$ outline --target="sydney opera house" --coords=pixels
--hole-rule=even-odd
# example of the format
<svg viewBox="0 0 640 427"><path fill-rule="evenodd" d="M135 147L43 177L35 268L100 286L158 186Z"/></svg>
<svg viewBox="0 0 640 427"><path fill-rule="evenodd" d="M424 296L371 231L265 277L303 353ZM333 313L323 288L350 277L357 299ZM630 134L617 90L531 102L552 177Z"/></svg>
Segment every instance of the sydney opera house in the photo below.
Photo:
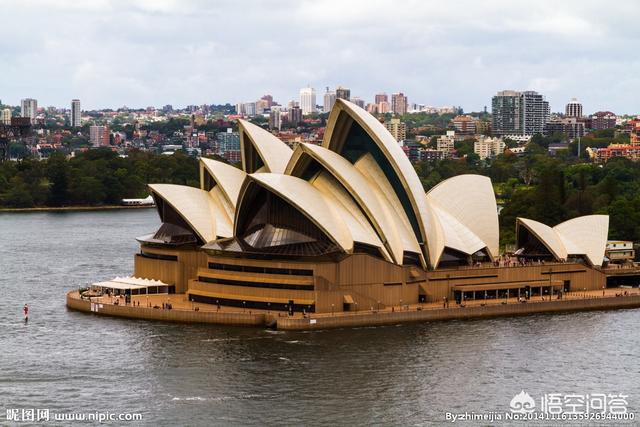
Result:
<svg viewBox="0 0 640 427"><path fill-rule="evenodd" d="M269 132L244 120L239 125L243 169L203 157L200 161L200 188L155 183L150 187L162 224L154 234L137 238L141 248L135 259L135 276L169 283L171 292L186 294L188 300L225 306L324 313L415 304L422 302L526 295L540 295L604 287L605 275L601 272L608 231L608 216L595 215L574 219L553 227L522 218L517 221L517 250L508 259L499 255L498 212L490 179L476 175L462 175L444 181L427 192L399 144L375 117L347 101L338 100L330 114L322 146L301 143L293 150Z"/></svg>

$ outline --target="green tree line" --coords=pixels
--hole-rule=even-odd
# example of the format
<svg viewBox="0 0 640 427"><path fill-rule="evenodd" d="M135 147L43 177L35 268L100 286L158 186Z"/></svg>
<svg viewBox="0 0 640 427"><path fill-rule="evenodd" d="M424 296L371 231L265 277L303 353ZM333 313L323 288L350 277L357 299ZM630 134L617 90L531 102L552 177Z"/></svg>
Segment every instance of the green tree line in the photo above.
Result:
<svg viewBox="0 0 640 427"><path fill-rule="evenodd" d="M553 226L577 216L593 214L608 214L610 218L609 238L640 241L640 164L624 158L616 158L603 165L578 162L577 158L568 153L560 154L556 157L550 157L542 147L534 143L529 145L526 155L519 157L509 153L483 162L472 156L458 160L445 160L433 163L417 163L416 169L426 191L443 180L464 173L482 174L492 179L498 202L503 208L499 215L501 244L514 243L516 217L525 217Z"/></svg>
<svg viewBox="0 0 640 427"><path fill-rule="evenodd" d="M139 151L131 151L127 157L122 157L108 149L97 149L83 153L69 159L62 153L55 152L46 160L26 158L16 162L8 161L0 163L0 207L21 208L120 204L121 199L146 197L149 193L146 184L151 183L169 183L194 186L199 186L199 181L197 160L179 152L171 156L157 155Z"/></svg>

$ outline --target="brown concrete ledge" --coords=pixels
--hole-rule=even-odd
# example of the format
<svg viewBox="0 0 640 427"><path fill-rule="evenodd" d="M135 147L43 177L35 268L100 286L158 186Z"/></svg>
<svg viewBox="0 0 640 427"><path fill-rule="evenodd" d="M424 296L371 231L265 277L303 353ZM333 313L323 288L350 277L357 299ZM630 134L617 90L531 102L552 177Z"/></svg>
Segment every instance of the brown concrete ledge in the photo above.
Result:
<svg viewBox="0 0 640 427"><path fill-rule="evenodd" d="M144 209L155 208L155 205L102 205L98 206L74 206L52 207L43 207L21 208L0 208L0 213L19 213L42 212L66 212L99 211L114 210L137 209Z"/></svg>
<svg viewBox="0 0 640 427"><path fill-rule="evenodd" d="M200 311L178 310L169 310L108 304L100 304L81 299L77 290L68 292L66 298L66 304L69 309L101 315L136 319L155 320L174 322L219 324L237 326L264 326L268 324L267 315L260 313L226 312Z"/></svg>
<svg viewBox="0 0 640 427"><path fill-rule="evenodd" d="M412 322L434 321L528 315L539 313L550 313L616 309L640 307L640 295L633 296L559 300L541 302L506 304L496 304L481 306L455 307L435 309L398 311L392 312L387 311L375 313L370 312L356 313L347 315L323 316L308 318L276 318L277 329L286 330L302 330L353 327L376 326Z"/></svg>
<svg viewBox="0 0 640 427"><path fill-rule="evenodd" d="M466 307L432 308L417 310L414 305L408 310L351 313L321 314L308 317L278 317L264 312L208 311L181 310L177 309L169 310L108 304L93 303L93 311L91 302L80 298L76 289L67 293L66 300L69 309L102 315L138 319L178 322L260 327L274 326L281 330L304 330L375 326L403 323L463 319L486 318L508 316L518 316L542 313L552 313L619 309L640 307L640 295L600 297L506 304L471 305Z"/></svg>

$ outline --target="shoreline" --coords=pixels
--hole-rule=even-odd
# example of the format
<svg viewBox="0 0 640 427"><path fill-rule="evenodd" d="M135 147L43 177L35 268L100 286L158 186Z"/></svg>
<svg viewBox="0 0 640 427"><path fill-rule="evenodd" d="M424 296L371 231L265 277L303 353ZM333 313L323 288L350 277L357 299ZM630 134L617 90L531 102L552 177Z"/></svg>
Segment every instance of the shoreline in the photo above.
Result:
<svg viewBox="0 0 640 427"><path fill-rule="evenodd" d="M133 319L156 320L180 323L216 324L230 326L270 327L279 330L310 330L344 328L376 326L422 322L522 316L526 315L550 313L565 313L586 311L627 309L640 308L640 294L636 293L625 296L587 296L579 298L521 303L474 305L439 308L435 305L427 308L409 307L405 309L373 311L312 314L307 316L297 313L293 316L283 315L279 312L251 311L224 308L216 312L214 305L210 310L174 309L168 310L144 306L118 305L88 301L81 298L77 290L67 292L66 301L67 309L100 315ZM175 298L180 294L170 294Z"/></svg>
<svg viewBox="0 0 640 427"><path fill-rule="evenodd" d="M118 205L103 205L101 206L74 206L52 207L15 208L0 208L0 213L21 213L44 212L72 212L91 211L112 210L135 209L144 209L155 208L155 205L134 206Z"/></svg>

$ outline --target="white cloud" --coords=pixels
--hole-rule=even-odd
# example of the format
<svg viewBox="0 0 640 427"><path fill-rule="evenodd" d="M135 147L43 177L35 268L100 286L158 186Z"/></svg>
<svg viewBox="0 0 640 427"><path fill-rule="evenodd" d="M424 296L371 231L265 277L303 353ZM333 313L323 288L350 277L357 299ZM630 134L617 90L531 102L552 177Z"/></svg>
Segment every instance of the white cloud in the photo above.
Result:
<svg viewBox="0 0 640 427"><path fill-rule="evenodd" d="M616 2L606 7L600 2L542 0L535 2L499 0L442 2L438 1L320 0L231 1L181 0L40 0L6 0L0 20L0 99L16 104L24 96L38 97L41 105L67 105L71 98L80 97L86 107L236 102L254 99L269 91L282 103L296 96L300 87L310 83L321 93L325 86L348 85L354 94L370 100L377 91L404 91L412 101L434 105L461 104L466 110L481 109L496 91L507 88L540 90L551 100L553 109L558 111L571 96L578 96L588 112L605 106L620 113L637 111L633 87L640 67L633 54L639 40L634 21L640 10L640 2Z"/></svg>

